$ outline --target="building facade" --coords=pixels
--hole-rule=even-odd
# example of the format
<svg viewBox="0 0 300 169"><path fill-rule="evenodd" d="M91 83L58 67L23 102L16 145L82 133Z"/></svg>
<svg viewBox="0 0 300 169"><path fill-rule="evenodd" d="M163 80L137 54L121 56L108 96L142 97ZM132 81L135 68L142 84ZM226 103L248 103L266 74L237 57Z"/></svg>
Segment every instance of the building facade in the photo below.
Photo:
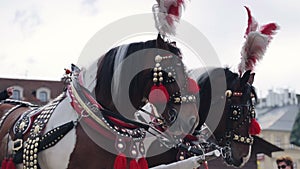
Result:
<svg viewBox="0 0 300 169"><path fill-rule="evenodd" d="M47 103L56 97L61 93L63 92L64 87L64 83L61 81L36 80L20 79L19 79L0 78L0 90L4 90L8 87L13 87L14 89L13 95L10 97L13 99L21 100L30 102L35 104L42 105L43 105Z"/></svg>
<svg viewBox="0 0 300 169"><path fill-rule="evenodd" d="M285 150L284 151L274 152L271 157L266 156L261 153L258 157L258 169L266 169L277 168L276 163L276 158L282 156L289 156L293 159L294 163L294 169L300 169L300 147L290 144L290 137L291 131L297 115L300 111L300 106L298 103L298 95L288 89L284 89L279 92L275 92L274 90L270 90L266 98L260 99L264 101L259 104L256 111L259 123L261 124L262 130L260 137L277 146Z"/></svg>

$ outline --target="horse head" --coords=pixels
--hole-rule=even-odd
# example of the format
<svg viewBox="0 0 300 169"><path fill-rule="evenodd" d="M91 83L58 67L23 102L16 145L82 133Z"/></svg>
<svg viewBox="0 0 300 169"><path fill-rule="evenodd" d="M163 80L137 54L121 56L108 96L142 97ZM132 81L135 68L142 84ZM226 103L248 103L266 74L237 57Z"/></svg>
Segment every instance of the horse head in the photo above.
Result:
<svg viewBox="0 0 300 169"><path fill-rule="evenodd" d="M85 72L97 70L96 77L91 82L86 85L93 94L97 101L104 108L116 114L119 114L128 119L134 119L135 112L141 109L148 102L152 103L156 109L156 113L152 114L153 120L151 123L161 131L166 131L175 135L187 134L192 132L198 123L198 111L196 105L196 100L193 91L195 87L187 76L184 65L182 61L180 50L176 47L174 43L165 42L160 36L155 40L129 44L116 47L110 50L98 60L97 67L89 67ZM89 77L88 73L83 73L83 79Z"/></svg>
<svg viewBox="0 0 300 169"><path fill-rule="evenodd" d="M197 82L201 86L201 90L199 94L200 98L199 114L200 118L199 126L206 123L208 127L212 129L216 142L219 146L226 147L228 151L223 154L224 159L227 164L237 167L243 166L249 159L251 152L251 148L253 141L251 134L258 134L253 132L253 125L252 123L255 118L254 103L253 97L256 97L255 91L252 85L254 78L254 74L251 74L249 70L241 76L231 71L227 68L214 68L201 75Z"/></svg>

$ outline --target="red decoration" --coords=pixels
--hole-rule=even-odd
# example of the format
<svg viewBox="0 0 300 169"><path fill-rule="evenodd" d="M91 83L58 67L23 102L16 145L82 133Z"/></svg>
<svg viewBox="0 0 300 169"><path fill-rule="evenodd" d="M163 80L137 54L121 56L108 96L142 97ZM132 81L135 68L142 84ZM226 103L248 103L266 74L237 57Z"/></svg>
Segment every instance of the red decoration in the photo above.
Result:
<svg viewBox="0 0 300 169"><path fill-rule="evenodd" d="M7 158L4 158L1 165L1 169L6 169L8 160Z"/></svg>
<svg viewBox="0 0 300 169"><path fill-rule="evenodd" d="M65 69L65 73L68 74L72 73L71 72L69 69Z"/></svg>
<svg viewBox="0 0 300 169"><path fill-rule="evenodd" d="M255 118L252 118L251 121L249 129L249 134L252 135L256 135L260 134L261 130L261 128L259 124Z"/></svg>
<svg viewBox="0 0 300 169"><path fill-rule="evenodd" d="M194 141L198 141L198 138L196 136L189 134L185 136L185 139L189 141L190 142Z"/></svg>
<svg viewBox="0 0 300 169"><path fill-rule="evenodd" d="M125 155L121 153L116 157L114 164L114 169L126 169L127 167L127 160Z"/></svg>
<svg viewBox="0 0 300 169"><path fill-rule="evenodd" d="M272 38L272 34L273 36L279 28L279 26L275 23L271 23L261 26L258 31L258 24L252 15L250 9L247 7L245 7L247 11L248 17L248 27L247 27L245 35L246 41L243 46L241 53L242 57L241 58L241 63L239 64L239 68L238 68L240 75L242 75L244 71L250 70L254 70L255 67L257 62L263 59L263 57Z"/></svg>
<svg viewBox="0 0 300 169"><path fill-rule="evenodd" d="M200 88L196 82L196 81L190 78L188 78L187 85L187 91L192 94L197 94L199 92Z"/></svg>
<svg viewBox="0 0 300 169"><path fill-rule="evenodd" d="M6 169L16 169L15 163L13 162L13 158L9 158L8 163L7 161ZM3 167L2 169L4 169Z"/></svg>
<svg viewBox="0 0 300 169"><path fill-rule="evenodd" d="M133 158L130 162L129 169L141 169L136 160L134 159Z"/></svg>
<svg viewBox="0 0 300 169"><path fill-rule="evenodd" d="M141 169L148 169L148 164L147 160L143 157L138 160L138 164L140 168Z"/></svg>
<svg viewBox="0 0 300 169"><path fill-rule="evenodd" d="M269 35L273 35L277 32L274 32L278 29L278 25L275 23L270 23L262 26L260 31L262 34Z"/></svg>
<svg viewBox="0 0 300 169"><path fill-rule="evenodd" d="M155 104L156 103L167 103L169 99L169 94L167 90L164 85L160 84L161 85L154 85L151 89L149 95L149 100L150 102Z"/></svg>
<svg viewBox="0 0 300 169"><path fill-rule="evenodd" d="M245 6L246 10L247 10L248 18L248 26L246 30L245 37L251 32L253 31L257 31L256 30L258 26L258 24L254 17L252 17L251 12L249 8Z"/></svg>

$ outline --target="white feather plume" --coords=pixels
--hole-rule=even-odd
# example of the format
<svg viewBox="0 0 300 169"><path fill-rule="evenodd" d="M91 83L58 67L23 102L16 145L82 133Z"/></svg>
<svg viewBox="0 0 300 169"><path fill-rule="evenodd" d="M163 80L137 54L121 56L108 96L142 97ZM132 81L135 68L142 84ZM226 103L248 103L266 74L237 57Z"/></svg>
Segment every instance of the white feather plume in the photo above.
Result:
<svg viewBox="0 0 300 169"><path fill-rule="evenodd" d="M246 30L245 36L246 40L243 47L242 46L241 57L241 64L240 62L238 69L241 76L244 71L251 70L253 70L257 62L261 60L263 57L270 42L272 38L272 34L273 36L279 28L279 26L275 23L271 23L264 25L260 27L260 30L256 30L258 29L258 24L255 19L251 15L250 9L246 7L248 15L248 26Z"/></svg>
<svg viewBox="0 0 300 169"><path fill-rule="evenodd" d="M158 30L160 34L164 36L171 35L176 35L176 30L177 24L179 24L182 12L183 9L185 5L184 0L157 0L159 4L155 4L152 9L153 15L154 15L155 25L156 29ZM177 14L173 14L171 13L174 12L174 9L176 9L175 12ZM169 11L173 9L173 12Z"/></svg>

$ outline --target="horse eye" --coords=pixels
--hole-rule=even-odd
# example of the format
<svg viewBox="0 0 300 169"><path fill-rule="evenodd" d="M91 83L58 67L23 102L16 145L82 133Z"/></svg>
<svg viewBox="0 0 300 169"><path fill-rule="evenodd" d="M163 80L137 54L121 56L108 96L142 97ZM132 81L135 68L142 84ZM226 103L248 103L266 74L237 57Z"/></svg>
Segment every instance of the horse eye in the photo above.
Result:
<svg viewBox="0 0 300 169"><path fill-rule="evenodd" d="M172 123L176 120L177 116L177 110L174 108L173 108L169 110L168 115L168 119L169 123Z"/></svg>

